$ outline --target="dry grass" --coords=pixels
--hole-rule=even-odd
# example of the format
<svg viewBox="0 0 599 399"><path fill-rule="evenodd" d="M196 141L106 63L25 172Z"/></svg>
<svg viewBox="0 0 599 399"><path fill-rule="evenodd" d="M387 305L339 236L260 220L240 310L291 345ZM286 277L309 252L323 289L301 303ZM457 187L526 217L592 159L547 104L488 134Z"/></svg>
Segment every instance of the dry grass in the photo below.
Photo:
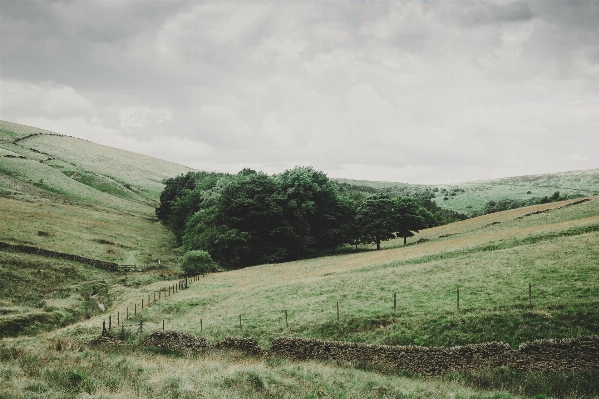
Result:
<svg viewBox="0 0 599 399"><path fill-rule="evenodd" d="M212 351L192 357L154 355L150 351L104 348L92 349L67 341L55 341L46 346L39 341L27 343L28 349L13 348L10 344L0 347L0 398L62 398L66 397L127 398L265 398L324 398L328 397L343 398L512 398L510 394L494 392L476 391L447 380L406 378L396 375L384 375L353 369L341 368L336 365L310 362L296 363L280 359L259 360L232 353Z"/></svg>

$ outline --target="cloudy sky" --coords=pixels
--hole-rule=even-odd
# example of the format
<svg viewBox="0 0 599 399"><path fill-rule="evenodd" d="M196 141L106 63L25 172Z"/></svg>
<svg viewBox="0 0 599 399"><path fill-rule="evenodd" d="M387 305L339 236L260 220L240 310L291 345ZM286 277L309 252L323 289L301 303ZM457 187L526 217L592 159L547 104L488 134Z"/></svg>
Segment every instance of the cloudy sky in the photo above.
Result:
<svg viewBox="0 0 599 399"><path fill-rule="evenodd" d="M599 167L599 1L421 0L365 1L336 0L248 1L56 1L0 0L0 119L35 126L207 170L235 172L246 166L274 174L295 165L311 165L335 177L420 183L444 183Z"/></svg>

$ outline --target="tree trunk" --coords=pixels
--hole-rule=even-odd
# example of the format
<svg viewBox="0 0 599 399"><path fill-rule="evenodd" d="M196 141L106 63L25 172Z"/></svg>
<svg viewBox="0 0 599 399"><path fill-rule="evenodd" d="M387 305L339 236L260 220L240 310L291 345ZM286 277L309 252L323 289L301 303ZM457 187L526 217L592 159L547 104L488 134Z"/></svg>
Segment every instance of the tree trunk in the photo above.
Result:
<svg viewBox="0 0 599 399"><path fill-rule="evenodd" d="M406 245L406 236L403 237L404 241L404 245Z"/></svg>
<svg viewBox="0 0 599 399"><path fill-rule="evenodd" d="M380 250L380 241L381 240L377 239L377 250Z"/></svg>
<svg viewBox="0 0 599 399"><path fill-rule="evenodd" d="M357 253L358 249L358 245L356 242L355 246L355 250Z"/></svg>

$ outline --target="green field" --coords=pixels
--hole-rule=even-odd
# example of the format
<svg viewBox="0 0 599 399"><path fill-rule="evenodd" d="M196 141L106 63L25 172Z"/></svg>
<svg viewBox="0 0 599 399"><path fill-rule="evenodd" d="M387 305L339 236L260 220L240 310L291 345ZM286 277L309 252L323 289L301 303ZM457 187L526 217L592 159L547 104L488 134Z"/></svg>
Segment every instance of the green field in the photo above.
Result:
<svg viewBox="0 0 599 399"><path fill-rule="evenodd" d="M352 368L331 363L297 362L281 359L257 359L234 353L210 351L188 357L178 353L166 354L129 345L123 348L93 347L86 343L101 332L102 322L138 307L140 312L127 321L129 326L143 319L146 332L163 328L196 333L215 343L228 335L255 337L264 348L279 336L314 337L319 339L405 345L448 346L499 340L516 347L525 340L599 335L599 197L570 206L571 200L495 213L421 231L404 246L400 240L384 242L380 251L363 245L357 253L347 247L338 255L216 273L201 278L186 289L141 309L141 300L173 284L179 279L178 261L183 252L172 235L153 215L163 179L188 171L186 167L7 122L0 122L0 241L31 246L125 264L151 265L153 269L143 273L111 273L76 262L0 250L0 398L151 398L192 397L487 398L537 397L582 398L599 397L599 377L585 372L523 373L505 369L455 374L435 378ZM599 187L596 171L459 184L460 191L439 205L462 204L454 210L475 209L475 199L482 201L506 195L548 195L556 191L591 194ZM132 334L128 342L137 343L144 335ZM14 141L40 131L46 134ZM460 309L457 308L457 288L460 292ZM387 183L361 182L381 187Z"/></svg>

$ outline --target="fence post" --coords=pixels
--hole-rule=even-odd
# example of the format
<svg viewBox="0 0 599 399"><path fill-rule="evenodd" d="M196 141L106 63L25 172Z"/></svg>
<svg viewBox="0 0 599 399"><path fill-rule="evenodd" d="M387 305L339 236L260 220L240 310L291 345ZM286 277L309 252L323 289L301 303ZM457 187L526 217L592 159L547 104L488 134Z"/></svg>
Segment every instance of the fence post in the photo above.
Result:
<svg viewBox="0 0 599 399"><path fill-rule="evenodd" d="M393 309L395 313L396 310L396 293L394 293L393 298Z"/></svg>
<svg viewBox="0 0 599 399"><path fill-rule="evenodd" d="M120 325L120 312L117 312L117 325Z"/></svg>
<svg viewBox="0 0 599 399"><path fill-rule="evenodd" d="M242 319L240 314L239 316L239 320L240 330L242 327Z"/></svg>
<svg viewBox="0 0 599 399"><path fill-rule="evenodd" d="M532 306L532 289L531 282L529 282L529 305Z"/></svg>
<svg viewBox="0 0 599 399"><path fill-rule="evenodd" d="M155 291L153 292L154 298L154 303L156 300L156 294L155 296L156 292Z"/></svg>
<svg viewBox="0 0 599 399"><path fill-rule="evenodd" d="M138 330L140 334L143 332L143 321L144 320L140 319L139 328Z"/></svg>
<svg viewBox="0 0 599 399"><path fill-rule="evenodd" d="M106 335L107 331L106 332L105 321L103 321L102 326L102 335Z"/></svg>
<svg viewBox="0 0 599 399"><path fill-rule="evenodd" d="M136 316L136 312L137 314L136 309L137 305L135 303L134 307L135 305L134 312L134 316Z"/></svg>
<svg viewBox="0 0 599 399"><path fill-rule="evenodd" d="M150 304L150 299L151 297L149 293L148 298L148 307ZM155 296L155 293L154 294Z"/></svg>
<svg viewBox="0 0 599 399"><path fill-rule="evenodd" d="M287 330L289 328L288 323L288 313L286 309L285 310L285 316L286 326Z"/></svg>
<svg viewBox="0 0 599 399"><path fill-rule="evenodd" d="M128 320L128 308L126 308L126 320Z"/></svg>
<svg viewBox="0 0 599 399"><path fill-rule="evenodd" d="M339 314L339 303L337 300L337 321L339 322L340 319Z"/></svg>
<svg viewBox="0 0 599 399"><path fill-rule="evenodd" d="M109 325L108 329L110 332L111 328L111 315L109 315Z"/></svg>
<svg viewBox="0 0 599 399"><path fill-rule="evenodd" d="M459 290L459 286L457 289L457 308L459 311L460 305Z"/></svg>
<svg viewBox="0 0 599 399"><path fill-rule="evenodd" d="M165 322L163 318L162 328L163 332L165 329Z"/></svg>
<svg viewBox="0 0 599 399"><path fill-rule="evenodd" d="M201 332L203 328L202 323L202 319L200 319L200 330Z"/></svg>

